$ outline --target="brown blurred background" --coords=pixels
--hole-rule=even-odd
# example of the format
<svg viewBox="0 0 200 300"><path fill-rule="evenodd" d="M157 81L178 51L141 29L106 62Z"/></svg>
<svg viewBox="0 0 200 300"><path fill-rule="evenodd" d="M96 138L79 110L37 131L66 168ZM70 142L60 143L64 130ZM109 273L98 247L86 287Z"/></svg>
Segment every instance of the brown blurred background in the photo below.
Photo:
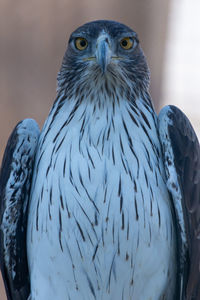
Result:
<svg viewBox="0 0 200 300"><path fill-rule="evenodd" d="M19 120L29 117L36 119L41 127L56 96L56 78L66 46L70 32L85 22L97 19L113 19L125 23L137 31L143 48L147 56L151 71L151 94L157 110L165 103L178 104L190 117L198 132L200 131L199 112L199 103L200 89L198 81L200 65L199 54L200 56L199 16L195 19L194 14L199 12L200 6L200 0L193 0L192 7L189 0L81 0L17 0L0 0L0 160L8 137L12 129ZM0 300L4 300L3 287L0 285ZM194 20L199 23L194 25Z"/></svg>

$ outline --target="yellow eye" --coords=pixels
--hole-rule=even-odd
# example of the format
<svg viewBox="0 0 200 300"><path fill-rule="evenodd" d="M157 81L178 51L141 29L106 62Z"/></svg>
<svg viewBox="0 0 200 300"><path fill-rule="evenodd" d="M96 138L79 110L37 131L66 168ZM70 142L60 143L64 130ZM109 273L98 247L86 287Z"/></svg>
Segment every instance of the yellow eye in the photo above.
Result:
<svg viewBox="0 0 200 300"><path fill-rule="evenodd" d="M120 42L121 47L126 50L128 50L132 48L133 46L133 39L129 37L124 37L126 38L123 38Z"/></svg>
<svg viewBox="0 0 200 300"><path fill-rule="evenodd" d="M86 49L88 45L88 43L86 39L84 38L78 37L77 39L76 37L75 44L76 48L81 51Z"/></svg>

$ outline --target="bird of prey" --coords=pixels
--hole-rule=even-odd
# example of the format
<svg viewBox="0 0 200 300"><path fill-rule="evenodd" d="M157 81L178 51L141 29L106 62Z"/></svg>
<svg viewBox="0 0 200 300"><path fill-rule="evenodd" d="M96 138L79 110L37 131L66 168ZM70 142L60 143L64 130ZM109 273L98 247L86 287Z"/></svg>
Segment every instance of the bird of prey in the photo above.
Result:
<svg viewBox="0 0 200 300"><path fill-rule="evenodd" d="M71 34L58 77L57 97L41 132L34 120L26 119L17 125L8 141L3 160L0 177L0 262L8 300L44 300L48 299L67 300L119 300L123 299L152 300L189 300L200 299L200 149L198 140L188 119L178 108L171 106L164 107L157 117L149 93L149 70L136 33L131 28L114 21L101 20L88 23L80 27Z"/></svg>

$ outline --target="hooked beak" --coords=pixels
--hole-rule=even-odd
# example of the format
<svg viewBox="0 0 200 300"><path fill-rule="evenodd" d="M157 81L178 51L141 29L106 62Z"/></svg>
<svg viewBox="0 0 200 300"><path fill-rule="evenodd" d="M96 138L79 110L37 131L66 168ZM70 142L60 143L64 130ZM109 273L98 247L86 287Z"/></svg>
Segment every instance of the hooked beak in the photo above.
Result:
<svg viewBox="0 0 200 300"><path fill-rule="evenodd" d="M111 60L111 51L108 37L106 36L108 35L102 35L98 38L97 42L96 51L96 58L97 62L101 68L103 74L105 73L109 64Z"/></svg>

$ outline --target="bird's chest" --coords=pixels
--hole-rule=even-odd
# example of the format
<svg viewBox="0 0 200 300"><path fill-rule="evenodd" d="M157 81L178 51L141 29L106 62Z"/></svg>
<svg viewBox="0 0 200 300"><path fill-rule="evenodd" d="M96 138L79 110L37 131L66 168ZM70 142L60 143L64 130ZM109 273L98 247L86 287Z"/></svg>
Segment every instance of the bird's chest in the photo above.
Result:
<svg viewBox="0 0 200 300"><path fill-rule="evenodd" d="M160 164L160 161L151 148L147 156L147 149L142 146L142 142L137 137L131 145L123 132L116 134L111 133L111 137L106 138L107 130L99 132L93 128L97 135L92 135L93 131L80 137L80 130L71 128L63 139L62 134L53 148L52 145L46 147L44 155L38 165L38 177L42 181L37 180L35 187L36 193L40 192L40 196L46 201L39 201L39 206L45 208L38 210L38 224L44 228L44 220L49 223L48 226L54 226L54 220L59 221L57 229L65 232L64 236L69 238L76 237L78 241L84 242L83 245L89 245L86 241L90 231L90 237L94 245L99 239L104 243L103 238L108 238L108 243L119 235L129 240L130 231L135 226L134 233L136 233L142 225L145 233L149 238L149 230L145 231L147 223L153 221L159 223L160 216L158 207L163 201L159 201L161 190L160 185L164 185L160 166L154 167L155 163ZM165 188L163 203L167 202L167 194Z"/></svg>
<svg viewBox="0 0 200 300"><path fill-rule="evenodd" d="M48 248L47 259L36 259L45 274L48 265L48 273L55 272L62 283L61 289L66 289L73 300L82 295L82 299L93 299L94 294L98 299L122 299L123 293L125 298L129 299L142 293L146 298L141 282L144 278L150 282L153 273L156 273L154 285L159 286L156 278L159 277L165 283L169 266L169 259L174 250L170 248L174 238L168 194L164 183L161 159L155 149L148 147L147 139L142 131L138 134L127 128L116 133L113 128L108 126L104 131L98 129L98 122L92 127L86 127L84 132L81 136L81 128L72 127L63 138L62 133L53 147L51 143L38 156L36 167L37 176L32 190L30 231L34 255ZM57 295L55 283L53 281L51 297Z"/></svg>

